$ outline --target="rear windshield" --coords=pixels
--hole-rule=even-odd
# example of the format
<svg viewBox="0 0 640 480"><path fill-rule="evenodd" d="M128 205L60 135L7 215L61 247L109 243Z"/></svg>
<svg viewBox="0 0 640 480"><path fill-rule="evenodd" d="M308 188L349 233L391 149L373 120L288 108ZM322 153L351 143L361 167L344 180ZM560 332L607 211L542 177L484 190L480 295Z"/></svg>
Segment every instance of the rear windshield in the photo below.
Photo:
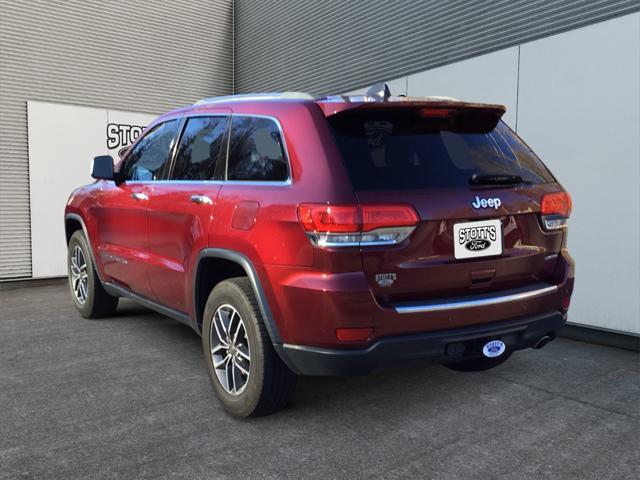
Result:
<svg viewBox="0 0 640 480"><path fill-rule="evenodd" d="M444 119L428 119L413 115L369 112L352 115L336 115L329 118L336 140L354 187L359 190L421 189L469 187L472 175L498 175L521 176L523 183L538 184L555 182L554 178L538 158L519 138L514 132L501 121L493 128L495 123L491 124L487 132L473 126L458 126Z"/></svg>

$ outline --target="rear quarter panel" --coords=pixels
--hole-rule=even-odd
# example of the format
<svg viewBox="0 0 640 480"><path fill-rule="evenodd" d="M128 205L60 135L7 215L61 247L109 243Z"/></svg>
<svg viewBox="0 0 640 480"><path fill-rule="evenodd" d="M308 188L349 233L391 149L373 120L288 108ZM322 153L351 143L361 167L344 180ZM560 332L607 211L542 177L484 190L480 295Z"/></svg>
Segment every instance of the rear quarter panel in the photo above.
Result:
<svg viewBox="0 0 640 480"><path fill-rule="evenodd" d="M295 266L297 271L317 265L319 252L311 245L298 220L297 208L300 203L309 202L354 203L356 198L340 160L325 118L319 107L314 102L277 102L266 104L248 102L231 106L235 115L250 114L274 117L281 124L291 169L291 181L278 184L264 184L248 182L227 182L222 185L209 234L209 246L227 249L241 253L251 260L255 267L279 327L284 336L287 329L283 319L291 317L281 310L281 304L271 283L281 280L271 272L275 266ZM241 202L256 202L259 206L253 227L246 229L234 227L234 215ZM361 269L359 255L349 254Z"/></svg>

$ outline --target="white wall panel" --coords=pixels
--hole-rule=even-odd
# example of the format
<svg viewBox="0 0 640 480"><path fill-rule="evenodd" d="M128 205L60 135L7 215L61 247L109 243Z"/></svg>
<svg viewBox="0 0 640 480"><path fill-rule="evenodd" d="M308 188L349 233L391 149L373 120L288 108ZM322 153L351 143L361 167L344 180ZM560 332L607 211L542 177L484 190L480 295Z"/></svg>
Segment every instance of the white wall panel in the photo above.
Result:
<svg viewBox="0 0 640 480"><path fill-rule="evenodd" d="M90 175L90 165L92 157L109 153L106 135L108 122L130 125L146 125L154 119L153 115L85 107L28 101L27 105L28 129L30 209L32 276L38 278L66 275L66 249L64 227L64 209L69 195L75 188L93 181Z"/></svg>
<svg viewBox="0 0 640 480"><path fill-rule="evenodd" d="M508 108L504 118L510 126L515 127L516 119L518 64L518 47L513 47L492 53L430 70L410 75L408 79L408 95L413 96L444 95L456 97L463 100L503 104Z"/></svg>
<svg viewBox="0 0 640 480"><path fill-rule="evenodd" d="M570 192L574 201L574 212L570 223L569 248L577 263L575 294L570 315L573 322L640 334L640 189L640 14L637 13L523 45L521 47L518 131L538 153Z"/></svg>

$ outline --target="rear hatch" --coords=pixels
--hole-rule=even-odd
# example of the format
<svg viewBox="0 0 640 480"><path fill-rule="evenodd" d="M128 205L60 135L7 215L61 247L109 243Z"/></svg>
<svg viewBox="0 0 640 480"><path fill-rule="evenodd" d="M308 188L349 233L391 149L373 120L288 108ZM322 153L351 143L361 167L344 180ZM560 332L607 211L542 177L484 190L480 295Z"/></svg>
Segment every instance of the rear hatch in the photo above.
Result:
<svg viewBox="0 0 640 480"><path fill-rule="evenodd" d="M420 220L409 238L396 246L361 246L364 271L375 295L381 304L456 296L512 289L550 280L562 245L563 230L545 231L540 218L541 199L546 194L563 191L553 176L531 150L500 118L505 110L501 106L442 101L436 102L417 102L406 101L321 106L326 114L360 204L409 204L416 210Z"/></svg>

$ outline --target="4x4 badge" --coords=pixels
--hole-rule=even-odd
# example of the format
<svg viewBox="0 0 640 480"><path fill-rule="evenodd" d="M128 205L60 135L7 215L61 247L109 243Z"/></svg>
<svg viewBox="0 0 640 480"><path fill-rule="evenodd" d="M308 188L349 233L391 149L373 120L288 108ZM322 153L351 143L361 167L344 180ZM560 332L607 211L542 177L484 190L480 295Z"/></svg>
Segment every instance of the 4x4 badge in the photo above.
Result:
<svg viewBox="0 0 640 480"><path fill-rule="evenodd" d="M379 286L384 287L388 287L394 284L398 276L394 273L384 273L382 274L376 274L375 279Z"/></svg>

